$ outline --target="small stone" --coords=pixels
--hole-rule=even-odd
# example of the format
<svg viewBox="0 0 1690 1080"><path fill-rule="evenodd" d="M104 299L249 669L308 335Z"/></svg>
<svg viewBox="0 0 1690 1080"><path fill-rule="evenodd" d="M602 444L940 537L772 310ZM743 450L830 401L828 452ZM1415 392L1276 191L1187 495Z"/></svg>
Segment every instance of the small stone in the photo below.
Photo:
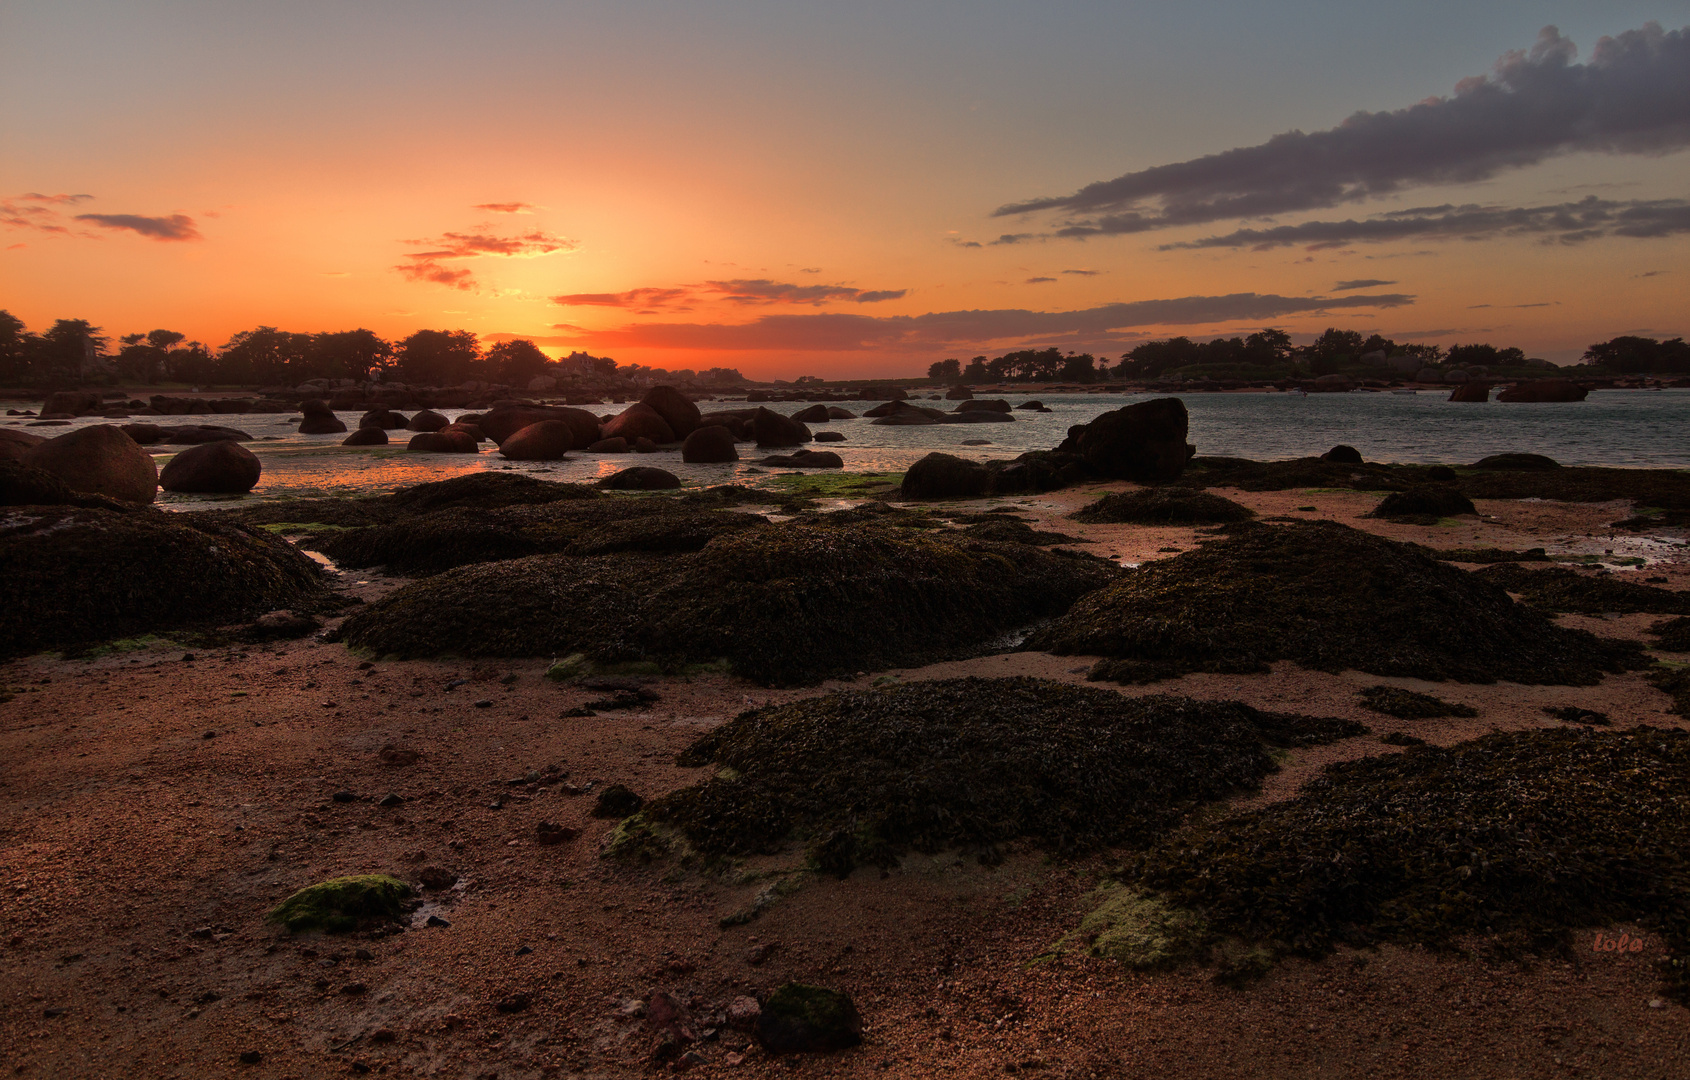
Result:
<svg viewBox="0 0 1690 1080"><path fill-rule="evenodd" d="M707 1060L701 1053L695 1050L690 1050L678 1057L673 1065L674 1071L686 1071L696 1066L706 1064Z"/></svg>
<svg viewBox="0 0 1690 1080"><path fill-rule="evenodd" d="M259 1051L250 1050L242 1052L239 1056L240 1063L247 1065L253 1065L260 1064L263 1059L263 1055Z"/></svg>
<svg viewBox="0 0 1690 1080"><path fill-rule="evenodd" d="M775 949L775 945L771 943L761 943L748 950L745 961L752 966L758 966L768 959Z"/></svg>
<svg viewBox="0 0 1690 1080"><path fill-rule="evenodd" d="M333 801L337 803L350 803L356 800L355 794L347 790L341 790L335 792L332 797Z"/></svg>
<svg viewBox="0 0 1690 1080"><path fill-rule="evenodd" d="M196 660L195 654L191 653L184 653L180 660L187 662L192 662Z"/></svg>
<svg viewBox="0 0 1690 1080"><path fill-rule="evenodd" d="M749 1031L754 1027L757 1019L761 1012L761 1007L755 998L747 996L735 997L728 1005L727 1010L728 1024L736 1030Z"/></svg>
<svg viewBox="0 0 1690 1080"><path fill-rule="evenodd" d="M442 867L430 865L422 869L419 874L419 880L424 887L433 890L441 890L449 888L459 880L459 875Z"/></svg>
<svg viewBox="0 0 1690 1080"><path fill-rule="evenodd" d="M357 665L357 669L361 671L369 671L373 669L374 663L370 661L364 661Z"/></svg>
<svg viewBox="0 0 1690 1080"><path fill-rule="evenodd" d="M493 702L489 699L482 699L476 701L473 705L477 708L488 708L492 706Z"/></svg>
<svg viewBox="0 0 1690 1080"><path fill-rule="evenodd" d="M355 982L344 985L340 991L344 994L352 996L358 996L367 992L367 985L361 982Z"/></svg>
<svg viewBox="0 0 1690 1080"><path fill-rule="evenodd" d="M537 824L537 840L543 846L551 846L563 843L576 838L581 833L579 829L559 825L543 821Z"/></svg>
<svg viewBox="0 0 1690 1080"><path fill-rule="evenodd" d="M360 960L365 961L374 960L374 954L369 950L364 948L359 948L354 951L354 958Z"/></svg>
<svg viewBox="0 0 1690 1080"><path fill-rule="evenodd" d="M43 1010L44 1017L50 1019L61 1017L66 1014L68 1010L62 1007L48 1007Z"/></svg>
<svg viewBox="0 0 1690 1080"><path fill-rule="evenodd" d="M372 1042L380 1044L391 1043L397 1039L397 1033L388 1028L380 1028L371 1033L370 1038Z"/></svg>
<svg viewBox="0 0 1690 1080"><path fill-rule="evenodd" d="M529 995L524 993L517 993L499 1001L495 1007L498 1012L508 1014L520 1012L529 1008L531 1004L531 999Z"/></svg>
<svg viewBox="0 0 1690 1080"><path fill-rule="evenodd" d="M1667 1003L1663 998L1653 998L1648 1003L1648 1008L1653 1009L1664 1009Z"/></svg>
<svg viewBox="0 0 1690 1080"><path fill-rule="evenodd" d="M516 950L515 955L520 957L521 956L532 954L533 949L527 945L523 945Z"/></svg>
<svg viewBox="0 0 1690 1080"><path fill-rule="evenodd" d="M389 808L396 807L400 805L404 802L403 798L395 793L390 792L381 799L378 803L379 807Z"/></svg>
<svg viewBox="0 0 1690 1080"><path fill-rule="evenodd" d="M443 928L452 926L450 922L438 916L430 915L425 922L425 926L432 927L439 927Z"/></svg>
<svg viewBox="0 0 1690 1080"><path fill-rule="evenodd" d="M382 748L378 755L378 759L385 765L400 767L413 765L420 759L420 753L414 749L401 747L390 742Z"/></svg>
<svg viewBox="0 0 1690 1080"><path fill-rule="evenodd" d="M217 731L209 730L202 734L202 739L210 740L217 737Z"/></svg>

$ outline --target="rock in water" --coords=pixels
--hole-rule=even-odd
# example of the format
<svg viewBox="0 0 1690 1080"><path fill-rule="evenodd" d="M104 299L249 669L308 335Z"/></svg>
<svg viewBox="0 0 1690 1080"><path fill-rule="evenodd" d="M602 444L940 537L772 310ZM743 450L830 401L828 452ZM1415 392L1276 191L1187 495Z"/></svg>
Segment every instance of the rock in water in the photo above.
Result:
<svg viewBox="0 0 1690 1080"><path fill-rule="evenodd" d="M569 424L560 420L545 420L530 425L507 437L499 446L500 453L509 460L563 460L567 451L573 448L573 431Z"/></svg>
<svg viewBox="0 0 1690 1080"><path fill-rule="evenodd" d="M641 403L656 412L672 432L674 439L686 439L700 424L700 412L695 404L676 388L666 385L659 385L651 388L641 399Z"/></svg>
<svg viewBox="0 0 1690 1080"><path fill-rule="evenodd" d="M310 399L301 403L303 419L298 429L298 434L325 434L347 432L346 424L335 415L328 403L320 399Z"/></svg>
<svg viewBox="0 0 1690 1080"><path fill-rule="evenodd" d="M573 433L573 445L577 447L589 446L600 439L600 422L593 414L578 408L550 406L504 406L495 407L481 416L477 424L486 437L498 444L527 426L546 420L559 420L569 424Z"/></svg>
<svg viewBox="0 0 1690 1080"><path fill-rule="evenodd" d="M388 435L382 427L376 426L362 426L342 441L342 446L364 446L387 445L389 441Z"/></svg>
<svg viewBox="0 0 1690 1080"><path fill-rule="evenodd" d="M1520 383L1498 394L1497 401L1506 403L1527 402L1583 402L1588 396L1588 389L1564 379L1543 379Z"/></svg>
<svg viewBox="0 0 1690 1080"><path fill-rule="evenodd" d="M696 428L685 438L682 448L682 461L688 463L718 463L739 461L733 433L724 427L711 425Z"/></svg>
<svg viewBox="0 0 1690 1080"><path fill-rule="evenodd" d="M398 412L382 409L375 409L366 412L359 421L360 428L373 427L387 430L404 428L408 422L407 418Z"/></svg>
<svg viewBox="0 0 1690 1080"><path fill-rule="evenodd" d="M0 608L8 616L0 622L0 655L169 630L197 624L229 624L280 608L309 609L322 595L319 566L288 543L265 532L236 524L223 513L168 514L151 508L121 512L60 506L33 506L0 512Z"/></svg>
<svg viewBox="0 0 1690 1080"><path fill-rule="evenodd" d="M1461 385L1452 391L1448 400L1452 402L1481 403L1488 402L1491 387L1489 383L1475 381Z"/></svg>
<svg viewBox="0 0 1690 1080"><path fill-rule="evenodd" d="M852 1047L861 1044L862 1020L851 998L844 993L814 986L790 982L775 990L762 1005L755 1026L756 1037L765 1048L774 1053L807 1052L825 1052Z"/></svg>
<svg viewBox="0 0 1690 1080"><path fill-rule="evenodd" d="M765 408L759 408L753 416L751 424L758 447L795 447L812 440L812 435L802 423Z"/></svg>
<svg viewBox="0 0 1690 1080"><path fill-rule="evenodd" d="M935 452L927 455L910 466L901 483L901 495L907 499L941 499L978 497L985 493L989 480L989 473L985 466L977 462L942 453Z"/></svg>
<svg viewBox="0 0 1690 1080"><path fill-rule="evenodd" d="M791 419L798 422L807 424L812 423L825 423L830 421L829 411L825 405L815 404L792 415Z"/></svg>
<svg viewBox="0 0 1690 1080"><path fill-rule="evenodd" d="M1181 399L1169 397L1139 402L1102 415L1087 424L1077 440L1077 449L1089 467L1102 476L1145 483L1163 483L1179 478L1190 453L1187 445L1188 415Z"/></svg>
<svg viewBox="0 0 1690 1080"><path fill-rule="evenodd" d="M1516 453L1490 455L1481 459L1472 466L1476 469L1491 470L1539 471L1561 468L1561 464L1548 456L1531 453Z"/></svg>
<svg viewBox="0 0 1690 1080"><path fill-rule="evenodd" d="M1343 444L1338 444L1320 456L1320 460L1342 464L1363 464L1363 457L1354 447Z"/></svg>
<svg viewBox="0 0 1690 1080"><path fill-rule="evenodd" d="M675 442L677 437L662 416L650 406L639 403L630 406L603 426L602 433L605 438L621 437L635 443L639 438L647 438L656 444Z"/></svg>
<svg viewBox="0 0 1690 1080"><path fill-rule="evenodd" d="M415 432L437 432L450 424L448 418L441 414L432 410L424 409L415 414L405 425L406 429Z"/></svg>
<svg viewBox="0 0 1690 1080"><path fill-rule="evenodd" d="M256 455L232 441L219 441L200 444L176 455L168 462L160 475L159 484L166 491L186 493L209 493L232 494L250 492L260 479L262 466Z"/></svg>
<svg viewBox="0 0 1690 1080"><path fill-rule="evenodd" d="M151 456L119 428L111 425L97 425L71 432L43 442L26 450L21 463L55 474L74 491L97 494L135 503L152 503L157 495L158 473Z"/></svg>
<svg viewBox="0 0 1690 1080"><path fill-rule="evenodd" d="M622 470L600 481L598 486L608 490L658 490L677 489L681 487L681 482L674 474L659 468L637 466Z"/></svg>
<svg viewBox="0 0 1690 1080"><path fill-rule="evenodd" d="M1502 679L1531 684L1593 685L1605 674L1648 664L1638 645L1561 627L1475 575L1435 560L1419 549L1329 521L1275 525L1251 523L1226 526L1227 535L1183 554L1152 562L1076 602L1068 614L1031 634L1023 648L1107 657L1094 666L1091 677L1129 683L1150 682L1191 672L1255 673L1284 658L1321 672L1353 669L1381 676L1486 683Z"/></svg>

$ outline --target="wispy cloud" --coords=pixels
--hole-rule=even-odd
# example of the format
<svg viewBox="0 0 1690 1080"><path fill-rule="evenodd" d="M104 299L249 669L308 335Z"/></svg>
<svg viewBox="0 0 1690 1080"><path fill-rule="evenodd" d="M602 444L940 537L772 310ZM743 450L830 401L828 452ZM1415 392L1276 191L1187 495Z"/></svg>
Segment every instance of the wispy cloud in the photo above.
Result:
<svg viewBox="0 0 1690 1080"><path fill-rule="evenodd" d="M1024 284L1029 284L1054 283L1057 279L1053 277L1045 276L1035 276L1025 280Z"/></svg>
<svg viewBox="0 0 1690 1080"><path fill-rule="evenodd" d="M1369 279L1354 279L1337 282L1333 287L1333 292L1339 292L1378 287L1396 284L1395 280Z"/></svg>
<svg viewBox="0 0 1690 1080"><path fill-rule="evenodd" d="M181 214L159 217L131 214L79 214L73 219L107 229L134 232L142 236L164 242L197 241L203 239L192 218Z"/></svg>
<svg viewBox="0 0 1690 1080"><path fill-rule="evenodd" d="M1109 304L1080 310L1042 312L1023 309L962 310L909 316L872 316L854 313L768 314L747 323L653 322L602 330L553 326L574 331L557 344L589 342L598 347L701 350L806 351L918 350L949 346L1077 341L1103 343L1115 341L1134 328L1153 326L1208 325L1239 320L1259 322L1299 314L1318 314L1336 310L1389 309L1413 304L1413 295L1382 294L1335 297L1289 297L1271 294L1240 293L1221 296L1196 296Z"/></svg>
<svg viewBox="0 0 1690 1080"><path fill-rule="evenodd" d="M31 192L17 197L21 201L32 202L56 205L77 205L83 202L92 200L94 196L87 194L68 194L62 193L49 195Z"/></svg>
<svg viewBox="0 0 1690 1080"><path fill-rule="evenodd" d="M494 203L477 204L471 208L491 213L519 215L531 215L539 208L534 205L523 202L496 202Z"/></svg>
<svg viewBox="0 0 1690 1080"><path fill-rule="evenodd" d="M1690 29L1667 32L1654 22L1597 43L1587 64L1575 63L1577 48L1553 26L1544 27L1532 49L1505 53L1489 74L1461 80L1450 97L1435 97L1392 112L1356 112L1337 127L1312 133L1291 130L1259 144L1138 171L1088 185L1069 196L1030 199L1000 207L994 217L1052 210L1069 216L1057 223L1054 235L1072 237L1130 233L1223 220L1322 209L1427 185L1474 182L1570 153L1658 154L1690 145Z"/></svg>
<svg viewBox="0 0 1690 1080"><path fill-rule="evenodd" d="M1296 245L1318 250L1353 244L1408 239L1477 239L1500 236L1539 236L1569 244L1607 236L1652 239L1690 232L1690 201L1680 199L1612 201L1590 196L1577 202L1530 207L1507 207L1448 204L1391 211L1358 220L1318 221L1256 229L1240 229L1227 234L1161 245L1160 250L1248 247L1257 250Z"/></svg>
<svg viewBox="0 0 1690 1080"><path fill-rule="evenodd" d="M1086 276L1097 276L1103 272L1093 269L1066 269L1060 272L1065 275Z"/></svg>
<svg viewBox="0 0 1690 1080"><path fill-rule="evenodd" d="M487 233L446 232L435 238L403 241L409 245L425 249L404 255L408 261L391 268L409 281L445 285L463 291L472 291L478 286L473 271L466 267L445 265L449 262L487 257L512 258L534 258L556 253L576 250L579 245L575 241L538 230L511 236L500 236Z"/></svg>
<svg viewBox="0 0 1690 1080"><path fill-rule="evenodd" d="M843 285L801 285L765 279L726 279L669 287L643 287L616 293L581 293L557 295L550 299L561 306L596 306L651 311L662 309L679 312L692 310L698 304L724 302L738 306L793 305L821 306L832 301L867 304L899 299L907 295L907 290L865 290Z"/></svg>

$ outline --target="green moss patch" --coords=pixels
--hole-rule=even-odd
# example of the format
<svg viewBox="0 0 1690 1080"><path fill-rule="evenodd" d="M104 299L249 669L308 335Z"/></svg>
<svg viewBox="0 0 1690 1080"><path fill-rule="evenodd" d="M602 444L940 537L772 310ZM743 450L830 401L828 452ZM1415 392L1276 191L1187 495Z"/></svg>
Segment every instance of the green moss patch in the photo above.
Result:
<svg viewBox="0 0 1690 1080"><path fill-rule="evenodd" d="M901 484L903 474L894 472L876 473L829 472L825 473L787 474L773 474L759 480L758 486L771 488L785 495L812 498L862 498L888 494Z"/></svg>
<svg viewBox="0 0 1690 1080"><path fill-rule="evenodd" d="M1529 568L1510 565L1500 565L1476 572L1481 578L1521 596L1529 603L1549 611L1594 614L1606 612L1637 612L1668 615L1690 615L1690 593L1673 591L1618 578L1612 574L1584 573L1561 567Z"/></svg>
<svg viewBox="0 0 1690 1080"><path fill-rule="evenodd" d="M397 590L351 617L343 626L344 641L379 656L567 656L577 653L597 664L649 661L670 672L726 658L735 673L765 683L809 683L862 670L915 665L979 654L1017 628L1061 612L1079 596L1110 581L1120 570L1102 559L901 529L841 528L785 523L725 532L697 551L658 556L636 552L582 557L551 555L461 567Z"/></svg>
<svg viewBox="0 0 1690 1080"><path fill-rule="evenodd" d="M1089 956L1113 959L1136 971L1166 970L1206 955L1211 935L1200 916L1112 881L1100 887L1089 900L1096 905L1082 920L1078 927L1056 945L1054 952L1084 951Z"/></svg>
<svg viewBox="0 0 1690 1080"><path fill-rule="evenodd" d="M963 678L833 694L747 712L699 739L677 759L682 766L719 765L716 776L657 799L644 809L645 818L675 828L700 853L734 856L774 853L797 841L823 871L844 875L859 863L890 865L910 849L930 853L961 846L990 861L1001 844L1022 839L1061 852L1151 840L1198 804L1254 788L1277 767L1266 747L1327 741L1366 731L1352 722L1263 713L1235 702L1206 702L1162 696L1138 697L1032 678Z"/></svg>
<svg viewBox="0 0 1690 1080"><path fill-rule="evenodd" d="M1451 948L1462 935L1491 934L1497 948L1511 953L1563 947L1571 931L1637 921L1661 936L1670 956L1660 969L1677 997L1685 997L1690 918L1690 803L1681 796L1690 782L1690 732L1644 728L1618 732L1581 728L1493 734L1446 748L1430 746L1328 766L1298 797L1179 833L1144 856L1126 873L1126 883L1201 918L1213 933L1261 944L1277 955L1322 956L1338 946L1399 942Z"/></svg>
<svg viewBox="0 0 1690 1080"><path fill-rule="evenodd" d="M1134 491L1108 494L1069 515L1072 520L1089 523L1127 523L1157 525L1215 525L1246 521L1255 516L1253 511L1234 501L1192 488L1178 487L1158 487Z"/></svg>
<svg viewBox="0 0 1690 1080"><path fill-rule="evenodd" d="M399 921L413 892L411 886L393 877L372 874L335 878L309 886L296 892L267 914L265 921L281 925L294 932L313 931L344 933L375 924Z"/></svg>
<svg viewBox="0 0 1690 1080"><path fill-rule="evenodd" d="M1372 711L1402 719L1429 719L1445 717L1473 718L1478 715L1477 710L1469 706L1445 702L1434 696L1385 685L1375 685L1360 692L1362 706Z"/></svg>
<svg viewBox="0 0 1690 1080"><path fill-rule="evenodd" d="M1486 683L1502 679L1525 683L1596 684L1604 674L1648 665L1640 646L1556 626L1541 612L1517 603L1479 576L1428 557L1422 550L1328 521L1225 526L1224 535L1185 553L1150 563L1076 602L1068 614L1033 632L1023 648L1105 657L1093 667L1092 678L1146 683L1192 672L1263 673L1273 661L1290 659L1317 671L1354 669L1381 676Z"/></svg>

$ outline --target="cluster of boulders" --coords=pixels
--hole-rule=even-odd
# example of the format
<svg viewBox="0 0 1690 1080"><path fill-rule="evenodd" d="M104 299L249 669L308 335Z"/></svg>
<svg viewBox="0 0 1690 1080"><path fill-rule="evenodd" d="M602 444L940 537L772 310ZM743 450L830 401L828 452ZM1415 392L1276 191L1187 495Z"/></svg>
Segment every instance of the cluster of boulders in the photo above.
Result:
<svg viewBox="0 0 1690 1080"><path fill-rule="evenodd" d="M252 437L241 432L219 428L161 429L148 425L94 425L50 439L0 428L0 459L52 475L72 492L141 504L152 504L160 488L170 492L232 494L249 492L259 481L262 469L259 459L235 441ZM161 473L143 444L159 442L192 444L169 460Z"/></svg>

